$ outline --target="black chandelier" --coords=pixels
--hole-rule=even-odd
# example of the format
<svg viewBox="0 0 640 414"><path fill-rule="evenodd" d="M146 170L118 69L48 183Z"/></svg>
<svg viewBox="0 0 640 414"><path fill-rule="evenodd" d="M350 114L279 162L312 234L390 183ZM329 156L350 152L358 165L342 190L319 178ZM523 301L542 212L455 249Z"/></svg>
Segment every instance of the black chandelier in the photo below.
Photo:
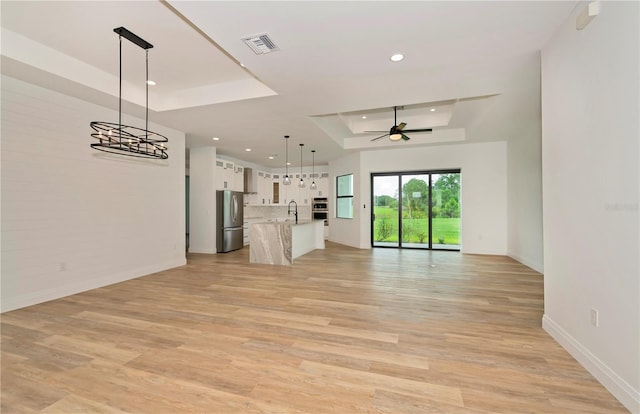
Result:
<svg viewBox="0 0 640 414"><path fill-rule="evenodd" d="M123 27L113 29L119 36L119 90L118 123L93 121L89 124L95 132L91 133L92 137L98 139L97 143L89 144L93 149L116 154L144 158L168 159L167 146L168 138L160 134L148 130L148 91L149 84L148 67L148 50L154 46ZM146 106L145 129L122 124L122 36L146 51Z"/></svg>

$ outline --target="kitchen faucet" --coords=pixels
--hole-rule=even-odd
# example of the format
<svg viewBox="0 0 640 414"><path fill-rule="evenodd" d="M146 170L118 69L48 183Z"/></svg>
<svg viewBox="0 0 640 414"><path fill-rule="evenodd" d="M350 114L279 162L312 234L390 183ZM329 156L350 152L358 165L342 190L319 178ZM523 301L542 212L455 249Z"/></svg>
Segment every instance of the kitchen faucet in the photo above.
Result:
<svg viewBox="0 0 640 414"><path fill-rule="evenodd" d="M298 222L298 208L297 203L293 200L291 200L288 205L288 210L287 212L289 216L292 212L291 207L292 202L295 206L294 213L295 217L295 221L296 225Z"/></svg>

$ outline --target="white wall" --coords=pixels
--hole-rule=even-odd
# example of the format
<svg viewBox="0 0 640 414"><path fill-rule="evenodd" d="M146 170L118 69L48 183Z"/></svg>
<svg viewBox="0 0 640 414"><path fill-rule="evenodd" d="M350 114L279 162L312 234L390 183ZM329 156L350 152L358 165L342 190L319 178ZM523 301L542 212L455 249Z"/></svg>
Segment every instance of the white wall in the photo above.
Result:
<svg viewBox="0 0 640 414"><path fill-rule="evenodd" d="M329 193L330 194L329 201L329 240L338 243L358 248L369 248L370 244L367 238L363 240L361 235L362 233L361 224L363 217L366 217L369 212L362 209L363 199L363 188L368 184L368 178L363 176L360 170L361 160L361 153L355 153L329 163L329 180L330 184ZM354 196L353 200L354 210L354 219L340 219L336 218L335 205L335 187L336 177L348 174L354 174Z"/></svg>
<svg viewBox="0 0 640 414"><path fill-rule="evenodd" d="M11 78L2 76L2 143L1 166L2 203L1 232L1 310L7 311L185 264L184 133L154 125L149 127L169 137L169 160L147 160L111 155L91 149L90 120L117 122L118 112ZM144 121L125 116L124 124L144 125Z"/></svg>
<svg viewBox="0 0 640 414"><path fill-rule="evenodd" d="M575 31L575 17L587 4L581 3L543 50L542 65L544 259L545 263L545 312L542 326L619 399L631 412L640 413L640 354L639 177L639 113L640 69L639 64L640 6L639 2L600 2L601 12L583 31ZM599 311L599 327L591 326L590 309Z"/></svg>
<svg viewBox="0 0 640 414"><path fill-rule="evenodd" d="M371 215L370 204L371 197L370 174L376 172L412 171L438 169L461 169L461 201L462 251L466 253L491 254L506 254L507 239L506 228L506 142L493 142L487 143L425 147L409 147L360 152L330 163L330 175L333 183L337 175L353 172L356 185L354 197L354 221L332 219L330 223L330 240L359 248L370 248Z"/></svg>
<svg viewBox="0 0 640 414"><path fill-rule="evenodd" d="M526 101L530 109L529 116L519 118L519 128L516 134L509 136L507 142L507 254L511 257L541 273L544 271L543 245L542 182L541 137L541 126L540 69L539 65L528 65L521 70L521 77L527 76L529 81L514 85L510 90L510 94L516 94ZM512 116L505 112L503 116ZM536 56L539 63L540 57Z"/></svg>
<svg viewBox="0 0 640 414"><path fill-rule="evenodd" d="M189 235L189 251L195 253L216 253L216 179L216 157L217 151L215 147L190 148L190 203L189 220L190 224Z"/></svg>
<svg viewBox="0 0 640 414"><path fill-rule="evenodd" d="M508 206L507 212L508 246L508 255L513 258L539 272L544 274L543 242L542 187L541 164L541 124L532 125L530 130L523 129L521 138L508 141L507 146L507 184Z"/></svg>

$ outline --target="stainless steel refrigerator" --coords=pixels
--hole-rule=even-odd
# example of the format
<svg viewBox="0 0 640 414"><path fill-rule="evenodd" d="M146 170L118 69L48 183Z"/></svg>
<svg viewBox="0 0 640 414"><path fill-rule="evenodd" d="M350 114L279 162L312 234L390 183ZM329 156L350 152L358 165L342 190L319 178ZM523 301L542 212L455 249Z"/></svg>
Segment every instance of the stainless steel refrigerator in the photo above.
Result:
<svg viewBox="0 0 640 414"><path fill-rule="evenodd" d="M227 252L243 248L243 193L227 190L216 192L216 208L217 212L216 216L217 248L217 252Z"/></svg>

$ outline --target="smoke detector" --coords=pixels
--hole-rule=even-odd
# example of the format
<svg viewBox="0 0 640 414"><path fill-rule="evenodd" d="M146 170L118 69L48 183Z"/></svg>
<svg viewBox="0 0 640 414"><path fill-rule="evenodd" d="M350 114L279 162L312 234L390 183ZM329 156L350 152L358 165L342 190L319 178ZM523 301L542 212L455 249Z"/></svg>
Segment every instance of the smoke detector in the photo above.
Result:
<svg viewBox="0 0 640 414"><path fill-rule="evenodd" d="M280 50L279 48L267 33L264 33L242 38L242 40L256 55L265 54Z"/></svg>

